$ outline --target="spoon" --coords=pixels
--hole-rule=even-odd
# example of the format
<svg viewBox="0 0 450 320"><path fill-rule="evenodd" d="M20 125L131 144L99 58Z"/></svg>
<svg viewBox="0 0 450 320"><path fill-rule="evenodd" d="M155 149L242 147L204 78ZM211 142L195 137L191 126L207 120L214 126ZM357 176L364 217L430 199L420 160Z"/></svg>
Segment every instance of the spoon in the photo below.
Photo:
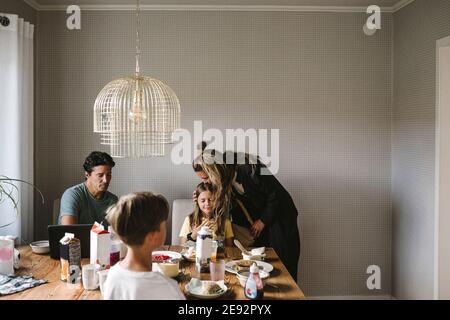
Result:
<svg viewBox="0 0 450 320"><path fill-rule="evenodd" d="M239 240L235 239L234 238L234 243L241 251L243 253L246 255L251 256L251 252L247 251L243 245L241 244Z"/></svg>

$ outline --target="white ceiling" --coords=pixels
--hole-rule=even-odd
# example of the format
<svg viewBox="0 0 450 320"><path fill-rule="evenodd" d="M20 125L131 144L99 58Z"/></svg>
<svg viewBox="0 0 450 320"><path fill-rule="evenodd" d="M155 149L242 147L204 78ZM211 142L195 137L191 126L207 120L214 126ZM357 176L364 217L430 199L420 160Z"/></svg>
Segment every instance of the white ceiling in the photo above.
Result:
<svg viewBox="0 0 450 320"><path fill-rule="evenodd" d="M237 10L241 9L246 10L250 10L253 8L257 10L270 10L271 7L277 10L312 11L316 10L320 11L324 10L349 11L361 11L371 5L377 5L388 11L395 11L415 0L140 0L143 9L169 9L177 7L181 9L225 9L229 8ZM130 10L136 4L136 0L23 0L39 10L62 10L71 5L78 5L85 9L97 10L102 9L119 9Z"/></svg>

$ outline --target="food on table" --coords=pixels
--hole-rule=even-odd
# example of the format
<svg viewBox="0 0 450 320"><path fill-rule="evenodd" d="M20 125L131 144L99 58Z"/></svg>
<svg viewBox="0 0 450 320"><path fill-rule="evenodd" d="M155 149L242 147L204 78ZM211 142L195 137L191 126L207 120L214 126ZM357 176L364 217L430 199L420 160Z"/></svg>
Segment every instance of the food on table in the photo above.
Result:
<svg viewBox="0 0 450 320"><path fill-rule="evenodd" d="M223 290L217 283L211 282L203 282L202 287L202 294L205 295L214 295L219 294L223 292Z"/></svg>
<svg viewBox="0 0 450 320"><path fill-rule="evenodd" d="M172 259L172 257L167 255L161 254L159 255L154 255L152 256L152 260L156 262L161 262L168 261Z"/></svg>
<svg viewBox="0 0 450 320"><path fill-rule="evenodd" d="M235 261L231 261L226 264L226 269L228 272L235 273L241 271L249 271L250 269L251 264L255 262L256 261L248 260L233 260ZM260 270L265 270L265 269L262 265L258 264L263 262L257 262L258 265L257 265Z"/></svg>
<svg viewBox="0 0 450 320"><path fill-rule="evenodd" d="M174 254L169 254L165 252L155 252L152 256L152 270L158 272L162 273L169 277L173 278L178 276L179 272L179 258L175 257Z"/></svg>
<svg viewBox="0 0 450 320"><path fill-rule="evenodd" d="M236 260L235 266L238 271L243 270L249 270L250 266L252 265L253 261L247 260L238 260L237 262Z"/></svg>
<svg viewBox="0 0 450 320"><path fill-rule="evenodd" d="M195 247L185 247L183 250L182 254L184 258L190 261L195 261L196 254Z"/></svg>

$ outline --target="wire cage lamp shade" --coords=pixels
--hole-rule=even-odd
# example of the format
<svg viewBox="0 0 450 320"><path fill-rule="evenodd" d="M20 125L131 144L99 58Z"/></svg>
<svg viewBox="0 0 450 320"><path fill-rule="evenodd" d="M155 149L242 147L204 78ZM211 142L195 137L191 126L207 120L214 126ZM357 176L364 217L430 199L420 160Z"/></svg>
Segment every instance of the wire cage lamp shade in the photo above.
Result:
<svg viewBox="0 0 450 320"><path fill-rule="evenodd" d="M94 132L101 133L101 143L110 146L112 157L140 157L163 156L166 144L172 143L172 133L180 127L180 107L178 98L171 88L158 79L139 75L135 75L114 80L107 84L97 96L94 107Z"/></svg>
<svg viewBox="0 0 450 320"><path fill-rule="evenodd" d="M140 9L139 0L137 0L136 13L136 67L134 75L113 80L102 89L95 100L94 109L94 132L101 134L101 144L109 145L112 157L130 157L137 158L141 157L164 156L165 145L173 142L172 137L173 132L180 127L180 106L178 98L172 89L160 80L141 75L139 62L140 56Z"/></svg>

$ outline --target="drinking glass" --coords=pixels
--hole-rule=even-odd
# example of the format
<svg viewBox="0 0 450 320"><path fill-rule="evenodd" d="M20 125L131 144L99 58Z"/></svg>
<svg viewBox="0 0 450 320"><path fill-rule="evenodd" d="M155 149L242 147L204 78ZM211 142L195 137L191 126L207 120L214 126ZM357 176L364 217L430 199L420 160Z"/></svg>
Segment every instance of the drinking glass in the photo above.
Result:
<svg viewBox="0 0 450 320"><path fill-rule="evenodd" d="M220 260L212 261L210 263L210 270L211 280L214 281L224 281L225 273L225 260L221 259Z"/></svg>
<svg viewBox="0 0 450 320"><path fill-rule="evenodd" d="M217 259L217 255L218 243L217 241L213 241L212 243L211 260L212 261L216 261Z"/></svg>

